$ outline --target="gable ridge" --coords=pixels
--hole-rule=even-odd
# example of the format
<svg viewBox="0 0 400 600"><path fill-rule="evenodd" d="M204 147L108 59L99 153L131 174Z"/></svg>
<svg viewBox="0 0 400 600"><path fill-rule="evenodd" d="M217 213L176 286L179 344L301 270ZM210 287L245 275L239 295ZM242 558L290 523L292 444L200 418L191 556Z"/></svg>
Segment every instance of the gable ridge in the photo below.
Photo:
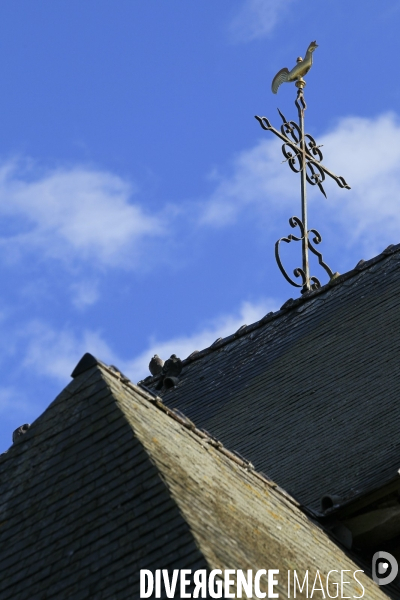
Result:
<svg viewBox="0 0 400 600"><path fill-rule="evenodd" d="M113 377L120 383L135 393L140 395L142 399L148 402L195 435L231 461L235 463L254 476L287 500L296 507L301 507L304 511L313 517L318 516L316 512L300 505L300 503L268 477L264 472L257 471L252 463L234 451L229 450L217 439L205 430L197 428L193 422L177 409L171 409L164 404L161 398L141 383L135 384L115 367L111 365L107 365L90 354L86 353L73 371L73 374L78 372L80 363L91 364L91 368L95 368Z"/></svg>

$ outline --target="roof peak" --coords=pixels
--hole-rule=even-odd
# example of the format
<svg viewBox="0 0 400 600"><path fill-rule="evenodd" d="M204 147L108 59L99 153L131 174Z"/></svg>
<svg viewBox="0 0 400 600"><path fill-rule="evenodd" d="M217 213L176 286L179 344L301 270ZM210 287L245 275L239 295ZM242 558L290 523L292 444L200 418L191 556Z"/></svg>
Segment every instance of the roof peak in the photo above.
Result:
<svg viewBox="0 0 400 600"><path fill-rule="evenodd" d="M71 377L76 378L78 377L93 367L98 367L100 372L113 377L119 382L142 397L173 420L177 422L205 443L217 450L227 458L246 470L272 488L296 506L300 506L296 499L281 488L264 473L255 469L253 464L234 450L229 450L220 441L207 431L196 427L195 423L177 409L171 409L164 404L162 398L142 384L136 384L128 378L113 365L107 365L89 353L85 353L73 371ZM314 516L316 516L314 511L309 511L305 508L305 512L309 512Z"/></svg>

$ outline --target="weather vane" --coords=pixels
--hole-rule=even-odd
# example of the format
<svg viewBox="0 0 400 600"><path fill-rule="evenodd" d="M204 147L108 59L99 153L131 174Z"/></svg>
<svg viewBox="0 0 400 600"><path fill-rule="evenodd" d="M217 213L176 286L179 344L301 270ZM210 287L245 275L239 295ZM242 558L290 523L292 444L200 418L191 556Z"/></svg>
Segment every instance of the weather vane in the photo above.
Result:
<svg viewBox="0 0 400 600"><path fill-rule="evenodd" d="M298 90L295 104L298 110L299 124L287 120L278 108L279 114L283 122L280 131L274 128L266 117L255 116L264 130L271 131L283 141L282 152L291 169L296 173L300 173L301 179L301 198L302 220L295 216L289 219L289 223L292 228L299 227L300 238L291 234L278 240L275 245L275 255L278 266L287 281L296 287L302 287L301 293L321 287L320 281L314 276L310 276L308 254L309 250L318 257L319 264L324 268L331 279L335 275L323 260L322 254L314 247L313 243L317 245L323 240L317 230L313 229L308 230L306 184L316 185L326 198L323 183L327 174L342 188L350 189L344 178L334 174L321 163L323 156L320 148L312 136L304 133L304 113L307 107L304 98L303 90L306 84L303 78L311 68L313 60L313 53L318 46L315 41L310 43L304 59L298 57L296 66L290 71L286 68L280 70L272 81L272 91L275 95L282 83L294 81ZM289 243L293 241L302 241L302 268L296 268L293 272L296 277L301 277L301 284L291 279L283 267L279 253L279 246L281 242ZM311 242L310 233L314 236Z"/></svg>

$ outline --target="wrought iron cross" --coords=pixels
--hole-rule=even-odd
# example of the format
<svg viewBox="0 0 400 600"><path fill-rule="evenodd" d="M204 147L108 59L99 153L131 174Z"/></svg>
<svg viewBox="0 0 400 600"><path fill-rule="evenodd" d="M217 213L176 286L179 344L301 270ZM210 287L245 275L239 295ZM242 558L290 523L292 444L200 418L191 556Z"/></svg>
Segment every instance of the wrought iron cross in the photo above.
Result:
<svg viewBox="0 0 400 600"><path fill-rule="evenodd" d="M279 131L272 126L266 117L255 116L264 130L271 131L283 141L282 152L291 169L296 173L300 173L301 179L301 198L302 220L295 216L289 219L289 223L292 228L299 227L300 237L291 234L278 240L275 245L275 255L278 266L287 281L294 286L302 288L301 293L321 287L320 281L314 276L310 276L308 254L309 250L318 257L319 263L328 274L331 279L335 274L323 260L322 254L314 247L313 242L316 246L323 240L317 229L308 229L307 218L307 207L306 184L316 185L326 198L326 194L323 185L326 175L332 178L342 188L350 189L344 178L333 173L322 164L323 155L314 138L304 132L304 114L307 107L305 101L303 91L306 84L302 76L312 67L312 53L317 46L315 42L311 42L304 61L301 58L297 59L298 64L290 72L286 69L282 69L273 79L272 90L276 93L279 86L282 82L296 80L295 84L298 89L295 104L298 110L299 124L292 121L288 121L278 108L278 111L283 123ZM282 264L279 253L279 246L281 242L289 243L293 241L302 241L302 268L298 267L293 272L295 277L301 277L302 283L297 283L287 273ZM310 233L314 236L311 242Z"/></svg>

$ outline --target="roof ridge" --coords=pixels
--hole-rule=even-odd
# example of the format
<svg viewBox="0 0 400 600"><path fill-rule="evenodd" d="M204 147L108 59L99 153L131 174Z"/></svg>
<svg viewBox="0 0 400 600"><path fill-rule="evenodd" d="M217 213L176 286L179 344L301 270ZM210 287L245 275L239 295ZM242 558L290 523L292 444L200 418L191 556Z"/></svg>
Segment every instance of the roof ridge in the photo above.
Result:
<svg viewBox="0 0 400 600"><path fill-rule="evenodd" d="M391 244L381 253L374 257L366 261L362 259L358 262L355 268L333 278L326 284L315 290L311 290L296 299L290 298L284 303L278 311L268 313L259 320L250 325L243 325L234 333L224 338L219 338L209 346L199 351L192 352L189 356L182 360L182 366L185 366L236 340L261 327L266 323L274 320L285 314L289 310L296 308L319 295L357 275L362 271L368 269L377 263L394 254L400 251L400 243L395 245ZM149 376L138 382L139 385L143 383L150 384L158 381L162 376L162 374L153 376Z"/></svg>

